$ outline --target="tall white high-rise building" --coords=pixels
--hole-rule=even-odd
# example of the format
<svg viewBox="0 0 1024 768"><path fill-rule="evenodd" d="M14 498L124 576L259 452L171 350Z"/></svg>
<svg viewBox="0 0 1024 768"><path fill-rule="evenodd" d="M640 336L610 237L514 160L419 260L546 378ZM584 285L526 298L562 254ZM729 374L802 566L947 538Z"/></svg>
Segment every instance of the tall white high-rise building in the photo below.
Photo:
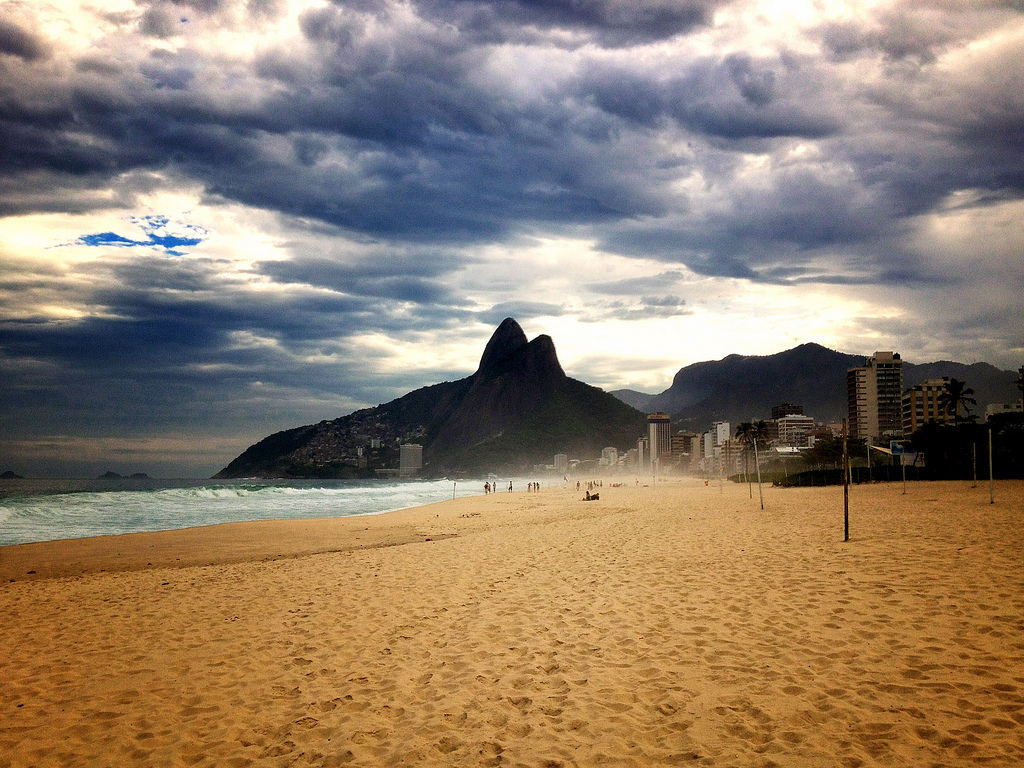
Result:
<svg viewBox="0 0 1024 768"><path fill-rule="evenodd" d="M613 468L618 466L618 450L614 447L607 447L602 450L602 454L600 462L602 466L613 467Z"/></svg>
<svg viewBox="0 0 1024 768"><path fill-rule="evenodd" d="M399 449L400 453L400 468L399 473L400 477L414 477L422 467L422 446L418 444L402 444Z"/></svg>

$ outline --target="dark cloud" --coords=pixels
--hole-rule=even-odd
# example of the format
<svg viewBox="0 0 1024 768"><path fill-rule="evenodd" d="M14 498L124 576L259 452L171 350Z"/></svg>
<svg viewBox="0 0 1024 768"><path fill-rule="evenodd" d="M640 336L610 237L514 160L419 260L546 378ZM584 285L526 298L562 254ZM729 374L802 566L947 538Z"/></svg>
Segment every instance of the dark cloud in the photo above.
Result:
<svg viewBox="0 0 1024 768"><path fill-rule="evenodd" d="M756 59L746 54L735 53L719 59L705 59L696 63L685 75L670 83L667 101L670 114L684 125L697 132L728 140L767 139L788 137L823 138L837 133L841 126L828 99L808 99L808 84L816 73L803 70L806 63L793 58Z"/></svg>
<svg viewBox="0 0 1024 768"><path fill-rule="evenodd" d="M1024 11L1017 0L970 3L949 3L942 0L882 5L872 13L863 13L853 18L825 22L814 32L834 60L847 61L866 56L878 56L888 63L906 63L921 66L933 64L949 47L971 39L1006 20L1008 13Z"/></svg>
<svg viewBox="0 0 1024 768"><path fill-rule="evenodd" d="M182 19L180 11L167 6L154 5L144 11L139 22L139 29L145 36L160 38L168 38L182 33Z"/></svg>
<svg viewBox="0 0 1024 768"><path fill-rule="evenodd" d="M443 22L453 24L463 33L485 40L531 39L530 32L541 34L559 31L579 34L585 40L611 47L634 45L668 39L710 22L714 10L727 3L717 0L600 0L584 3L571 0L513 0L497 3L480 0L458 0L451 2L436 0L419 0L416 5L424 14Z"/></svg>
<svg viewBox="0 0 1024 768"><path fill-rule="evenodd" d="M18 57L28 62L44 58L48 52L48 48L41 38L8 20L0 18L0 53Z"/></svg>
<svg viewBox="0 0 1024 768"><path fill-rule="evenodd" d="M815 75L810 63L790 56L758 60L744 53L734 53L723 57L699 59L683 71L667 77L662 74L631 70L621 65L594 67L584 74L580 91L608 114L647 128L655 128L665 119L671 119L696 133L727 140L768 139L790 137L822 138L837 133L841 125L829 102L808 98L808 83Z"/></svg>
<svg viewBox="0 0 1024 768"><path fill-rule="evenodd" d="M725 207L693 218L682 218L673 226L628 223L616 229L609 228L602 249L612 252L651 256L669 262L681 263L701 274L776 282L786 269L814 261L823 248L858 250L866 243L873 243L895 235L889 213L898 202L883 190L866 192L855 177L829 174L827 168L800 165L775 171L769 184L748 188L736 184ZM881 267L864 266L871 279L882 279ZM887 260L894 256L889 250Z"/></svg>
<svg viewBox="0 0 1024 768"><path fill-rule="evenodd" d="M260 271L281 283L296 283L326 288L346 294L422 304L453 305L458 303L457 297L439 278L450 270L452 264L416 257L376 257L357 264L349 264L329 258L300 256L290 260L265 262L260 265Z"/></svg>

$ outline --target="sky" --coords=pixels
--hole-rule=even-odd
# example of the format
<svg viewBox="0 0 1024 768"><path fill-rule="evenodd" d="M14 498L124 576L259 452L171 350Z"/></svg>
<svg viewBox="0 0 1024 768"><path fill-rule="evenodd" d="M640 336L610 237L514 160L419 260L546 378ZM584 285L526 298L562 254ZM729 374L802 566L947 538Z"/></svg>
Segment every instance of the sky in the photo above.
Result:
<svg viewBox="0 0 1024 768"><path fill-rule="evenodd" d="M811 341L854 355L893 348L915 364L943 359L1015 369L1024 363L1024 8L1023 0L879 2L718 0L184 0L59 2L0 0L0 468L30 475L89 476L109 469L163 476L207 476L270 432L336 417L475 370L485 343L504 316L516 317L529 337L550 334L567 374L602 388L662 392L682 366L735 353L763 356Z"/></svg>

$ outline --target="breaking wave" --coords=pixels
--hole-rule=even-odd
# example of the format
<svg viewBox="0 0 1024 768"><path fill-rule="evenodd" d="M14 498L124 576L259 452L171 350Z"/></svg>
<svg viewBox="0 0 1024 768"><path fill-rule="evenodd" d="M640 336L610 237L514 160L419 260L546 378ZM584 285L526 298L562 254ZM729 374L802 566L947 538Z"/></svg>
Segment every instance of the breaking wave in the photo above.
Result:
<svg viewBox="0 0 1024 768"><path fill-rule="evenodd" d="M84 481L16 481L0 489L0 545L147 531L169 530L206 525L257 520L317 518L378 514L449 499L469 492L447 480L390 482L378 481L134 481L126 479L112 482Z"/></svg>

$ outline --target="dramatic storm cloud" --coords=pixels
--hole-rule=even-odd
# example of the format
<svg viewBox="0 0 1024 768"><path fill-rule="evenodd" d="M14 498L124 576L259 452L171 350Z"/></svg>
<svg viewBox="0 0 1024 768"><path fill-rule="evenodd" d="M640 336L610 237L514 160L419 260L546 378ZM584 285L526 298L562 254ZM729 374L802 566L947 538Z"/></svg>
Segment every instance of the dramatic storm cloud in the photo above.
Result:
<svg viewBox="0 0 1024 768"><path fill-rule="evenodd" d="M492 327L511 314L533 335L551 333L569 374L603 387L662 391L680 366L732 353L769 354L811 340L854 354L893 348L915 363L947 358L1017 367L1024 359L1024 11L1019 1L778 2L750 0L436 1L175 0L35 3L5 0L0 18L0 385L4 406L2 471L91 473L97 468L195 474L212 472L268 432L340 415L473 370Z"/></svg>

